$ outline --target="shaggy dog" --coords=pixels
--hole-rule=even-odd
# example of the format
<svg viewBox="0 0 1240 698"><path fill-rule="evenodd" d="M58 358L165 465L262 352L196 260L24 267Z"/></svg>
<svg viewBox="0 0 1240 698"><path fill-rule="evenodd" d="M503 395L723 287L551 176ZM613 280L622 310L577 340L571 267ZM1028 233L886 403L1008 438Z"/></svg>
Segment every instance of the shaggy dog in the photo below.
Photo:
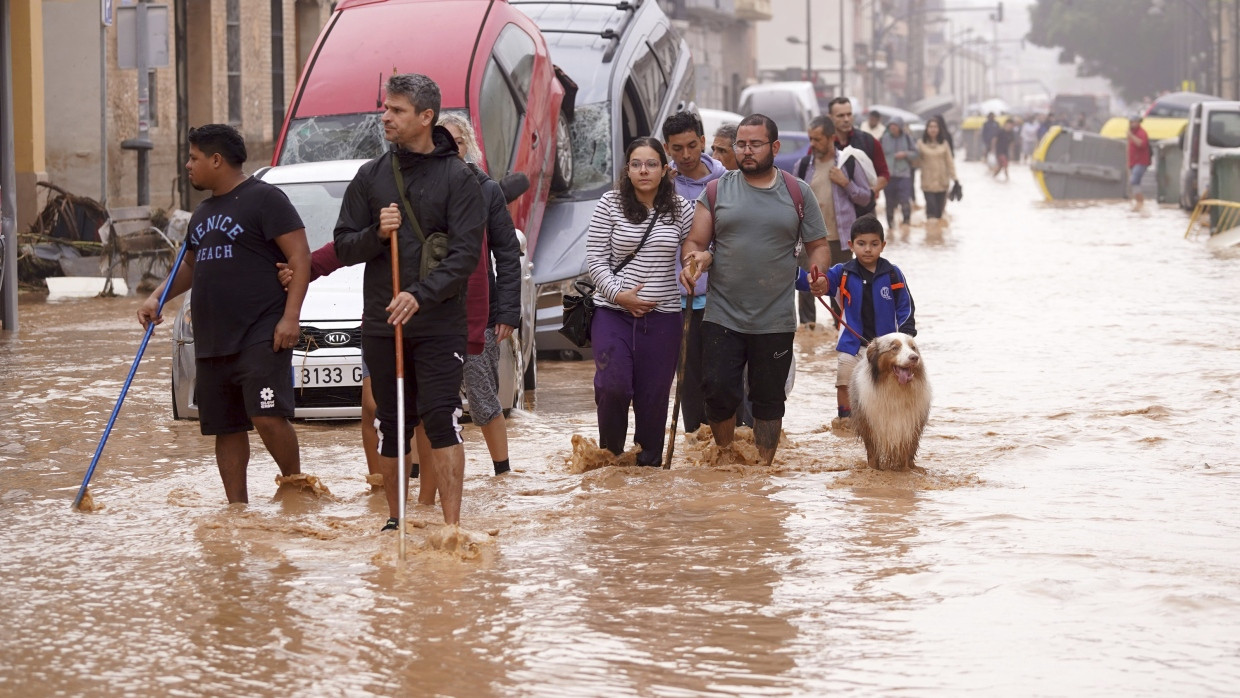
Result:
<svg viewBox="0 0 1240 698"><path fill-rule="evenodd" d="M913 464L921 436L928 419L931 403L931 390L922 361L913 337L902 333L892 333L873 339L865 350L864 360L857 363L850 380L849 393L852 415L852 426L864 443L870 468L883 470L925 470Z"/></svg>

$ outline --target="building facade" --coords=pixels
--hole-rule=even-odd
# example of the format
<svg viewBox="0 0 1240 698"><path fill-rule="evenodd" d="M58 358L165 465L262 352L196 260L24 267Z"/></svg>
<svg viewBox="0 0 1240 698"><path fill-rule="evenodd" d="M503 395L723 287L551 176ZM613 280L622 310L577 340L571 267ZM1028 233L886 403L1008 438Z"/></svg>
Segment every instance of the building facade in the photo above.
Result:
<svg viewBox="0 0 1240 698"><path fill-rule="evenodd" d="M248 169L269 163L278 130L301 68L331 10L328 0L172 0L163 14L150 13L153 35L166 37L167 66L149 69L149 198L152 208L192 207L204 195L196 193L182 194L183 145L178 130L178 99L184 103L189 127L209 123L232 123L244 134L249 152ZM22 105L22 118L14 118L16 140L27 145L27 151L18 153L18 230L25 230L46 200L34 183L47 180L75 194L100 199L112 208L137 204L137 154L121 148L122 141L138 136L138 70L119 65L122 46L119 15L109 27L103 25L99 0L15 0L15 14L20 14L28 43L14 59L15 103ZM182 41L178 41L177 12L184 12ZM185 78L178 86L178 62L183 62ZM116 3L117 14L133 3Z"/></svg>

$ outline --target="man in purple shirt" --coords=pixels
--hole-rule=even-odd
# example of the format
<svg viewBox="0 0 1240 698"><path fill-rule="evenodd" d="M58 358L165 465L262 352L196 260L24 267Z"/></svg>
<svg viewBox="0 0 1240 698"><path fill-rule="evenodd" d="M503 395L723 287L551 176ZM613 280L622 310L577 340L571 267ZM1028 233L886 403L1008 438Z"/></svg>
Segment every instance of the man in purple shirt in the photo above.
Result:
<svg viewBox="0 0 1240 698"><path fill-rule="evenodd" d="M851 147L838 151L836 145L836 127L829 116L818 116L810 122L809 134L811 147L809 153L798 162L797 173L812 189L818 201L827 229L832 265L846 262L853 257L849 244L850 229L857 216L857 210L868 205L873 194L864 169L850 151ZM812 322L815 317L812 296L802 293L800 299L801 322ZM832 308L839 311L836 301L831 298Z"/></svg>

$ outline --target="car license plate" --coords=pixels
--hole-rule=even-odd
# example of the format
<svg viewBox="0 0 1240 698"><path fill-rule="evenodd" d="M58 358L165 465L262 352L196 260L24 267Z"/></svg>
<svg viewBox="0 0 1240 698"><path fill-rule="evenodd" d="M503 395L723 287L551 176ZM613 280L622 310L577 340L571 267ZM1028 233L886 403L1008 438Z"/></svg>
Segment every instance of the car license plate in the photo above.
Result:
<svg viewBox="0 0 1240 698"><path fill-rule="evenodd" d="M361 385L362 379L362 369L359 363L352 365L317 365L293 366L294 382L294 388L311 388Z"/></svg>

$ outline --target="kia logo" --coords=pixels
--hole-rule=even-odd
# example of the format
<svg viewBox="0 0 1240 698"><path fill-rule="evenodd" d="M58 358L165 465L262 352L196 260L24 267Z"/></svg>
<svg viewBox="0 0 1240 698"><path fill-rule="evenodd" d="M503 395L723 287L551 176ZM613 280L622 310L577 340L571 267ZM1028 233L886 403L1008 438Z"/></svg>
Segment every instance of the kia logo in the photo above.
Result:
<svg viewBox="0 0 1240 698"><path fill-rule="evenodd" d="M324 336L324 341L326 344L336 346L348 344L352 336L347 332L336 331L327 333Z"/></svg>

